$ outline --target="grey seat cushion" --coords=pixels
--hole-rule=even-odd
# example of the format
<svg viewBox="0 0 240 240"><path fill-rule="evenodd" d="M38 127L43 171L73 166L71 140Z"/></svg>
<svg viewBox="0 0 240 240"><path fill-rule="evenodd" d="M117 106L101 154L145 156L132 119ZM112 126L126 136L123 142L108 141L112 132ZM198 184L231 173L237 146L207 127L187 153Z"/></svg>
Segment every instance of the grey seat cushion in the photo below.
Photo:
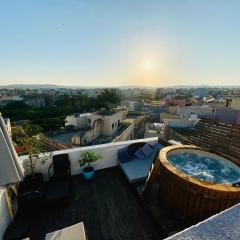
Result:
<svg viewBox="0 0 240 240"><path fill-rule="evenodd" d="M153 151L149 156L144 159L135 158L127 162L121 163L123 162L119 162L119 165L128 179L129 182L135 182L143 180L148 176L148 173L152 163L155 158L157 151L162 148L164 147L160 144L158 143L153 147Z"/></svg>
<svg viewBox="0 0 240 240"><path fill-rule="evenodd" d="M148 172L152 163L153 162L148 159L142 159L136 158L132 160L124 163L121 163L119 164L129 181L130 182L134 182L142 180L146 178L148 174Z"/></svg>

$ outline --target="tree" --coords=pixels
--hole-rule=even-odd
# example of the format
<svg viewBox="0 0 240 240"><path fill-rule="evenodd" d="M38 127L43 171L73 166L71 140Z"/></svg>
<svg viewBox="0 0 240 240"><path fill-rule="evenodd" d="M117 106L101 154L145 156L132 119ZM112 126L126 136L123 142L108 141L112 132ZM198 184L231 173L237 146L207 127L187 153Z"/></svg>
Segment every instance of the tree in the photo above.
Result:
<svg viewBox="0 0 240 240"><path fill-rule="evenodd" d="M41 160L40 163L44 164L47 160L47 159L51 158L52 154L51 152L45 153L41 153L41 144L35 137L24 134L23 136L19 137L18 141L24 149L26 155L27 153L28 157L28 160L30 161L25 162L24 167L30 169L31 175L33 179L35 177L36 169L36 164L38 160Z"/></svg>
<svg viewBox="0 0 240 240"><path fill-rule="evenodd" d="M40 152L40 146L38 141L33 137L29 136L25 134L25 135L20 137L18 140L18 141L24 148L24 149L26 153L29 157L29 166L26 167L30 167L32 177L34 177L35 171L36 162L39 156Z"/></svg>
<svg viewBox="0 0 240 240"><path fill-rule="evenodd" d="M22 137L24 137L25 133L22 127L20 126L16 127L12 127L12 138L15 143L19 144L18 140Z"/></svg>
<svg viewBox="0 0 240 240"><path fill-rule="evenodd" d="M43 128L40 126L36 124L24 123L22 126L25 133L29 136L33 136L38 134L42 132L43 132Z"/></svg>
<svg viewBox="0 0 240 240"><path fill-rule="evenodd" d="M120 101L121 100L119 95L116 90L117 89L105 89L104 92L97 97L97 102L98 108L105 108L110 109L112 107L116 107L117 105Z"/></svg>

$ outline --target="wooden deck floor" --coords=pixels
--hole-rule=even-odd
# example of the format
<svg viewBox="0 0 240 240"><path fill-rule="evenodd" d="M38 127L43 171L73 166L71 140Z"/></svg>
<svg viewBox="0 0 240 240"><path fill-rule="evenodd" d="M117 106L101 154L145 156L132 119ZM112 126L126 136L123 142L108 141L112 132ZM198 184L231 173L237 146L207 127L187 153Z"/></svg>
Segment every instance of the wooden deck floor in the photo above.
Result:
<svg viewBox="0 0 240 240"><path fill-rule="evenodd" d="M64 209L56 211L50 211L43 212L41 216L36 217L31 223L31 235L33 239L44 239L45 234L77 223L83 221L85 225L87 235L89 240L101 239L106 240L135 240L161 239L157 230L138 198L127 181L119 168L116 167L96 172L93 180L89 181L84 180L81 175L74 176L72 177L73 187L71 203Z"/></svg>

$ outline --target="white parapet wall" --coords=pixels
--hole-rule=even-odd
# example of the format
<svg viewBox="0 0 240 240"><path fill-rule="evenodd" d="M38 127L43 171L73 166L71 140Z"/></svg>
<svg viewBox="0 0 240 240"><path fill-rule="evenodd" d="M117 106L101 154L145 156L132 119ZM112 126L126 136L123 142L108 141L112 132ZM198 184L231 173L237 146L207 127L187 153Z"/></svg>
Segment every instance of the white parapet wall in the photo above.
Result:
<svg viewBox="0 0 240 240"><path fill-rule="evenodd" d="M6 195L5 190L6 192L5 188L0 187L0 239L3 239L3 234L4 236L5 231L10 223L11 221L11 217L7 203Z"/></svg>
<svg viewBox="0 0 240 240"><path fill-rule="evenodd" d="M158 141L158 138L154 137L155 138L148 138L144 139L132 140L120 142L89 146L85 147L74 148L57 151L55 151L51 154L56 155L66 153L68 153L71 164L71 171L72 175L80 174L82 170L79 165L79 161L81 157L81 153L85 151L93 151L98 154L102 155L102 160L98 160L98 161L92 164L96 171L97 170L111 167L118 166L117 155L118 150L133 143L138 142L144 142L153 143ZM48 168L52 161L51 157L45 158L44 156L40 157L40 158L36 165L36 172L42 173L46 180L48 177ZM25 166L28 160L28 156L21 156L23 166ZM26 175L29 173L26 169L25 173Z"/></svg>
<svg viewBox="0 0 240 240"><path fill-rule="evenodd" d="M230 240L240 240L240 233L239 229L240 223L240 204L236 205L219 213L203 221L172 236L164 240L204 240L217 239L221 240L225 239Z"/></svg>

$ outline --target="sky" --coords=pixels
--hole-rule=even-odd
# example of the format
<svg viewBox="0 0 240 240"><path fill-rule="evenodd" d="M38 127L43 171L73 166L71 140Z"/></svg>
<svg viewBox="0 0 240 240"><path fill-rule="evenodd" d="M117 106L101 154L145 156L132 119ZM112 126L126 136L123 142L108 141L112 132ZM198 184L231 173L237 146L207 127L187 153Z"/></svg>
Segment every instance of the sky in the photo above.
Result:
<svg viewBox="0 0 240 240"><path fill-rule="evenodd" d="M0 85L13 84L51 84L81 86L130 86L137 85L153 87L180 85L240 85L240 0L234 0L110 0L10 0L6 1L0 0Z"/></svg>

